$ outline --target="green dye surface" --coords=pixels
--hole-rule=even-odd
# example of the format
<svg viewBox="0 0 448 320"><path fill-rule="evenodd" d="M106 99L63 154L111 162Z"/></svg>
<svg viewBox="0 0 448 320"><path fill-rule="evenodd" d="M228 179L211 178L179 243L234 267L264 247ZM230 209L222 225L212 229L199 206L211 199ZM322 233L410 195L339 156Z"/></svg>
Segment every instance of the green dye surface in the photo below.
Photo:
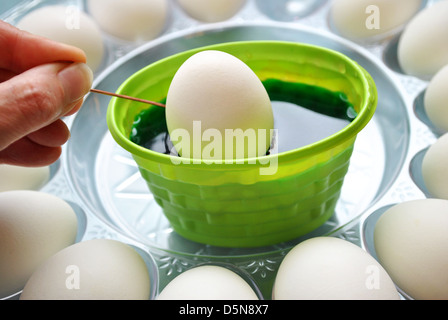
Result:
<svg viewBox="0 0 448 320"><path fill-rule="evenodd" d="M345 94L341 92L334 92L321 87L300 83L294 83L276 80L274 79L269 79L263 82L263 83L270 97L271 101L278 101L291 103L324 115L344 120L351 121L357 116L353 106L348 100Z"/></svg>
<svg viewBox="0 0 448 320"><path fill-rule="evenodd" d="M305 84L288 82L272 79L268 79L263 82L272 102L275 123L274 127L278 130L275 149L277 153L292 150L316 142L340 131L356 118L356 111L344 93L331 91L324 88ZM139 145L157 152L171 155L174 149L169 138L165 115L165 108L151 106L136 116L130 136L131 141Z"/></svg>

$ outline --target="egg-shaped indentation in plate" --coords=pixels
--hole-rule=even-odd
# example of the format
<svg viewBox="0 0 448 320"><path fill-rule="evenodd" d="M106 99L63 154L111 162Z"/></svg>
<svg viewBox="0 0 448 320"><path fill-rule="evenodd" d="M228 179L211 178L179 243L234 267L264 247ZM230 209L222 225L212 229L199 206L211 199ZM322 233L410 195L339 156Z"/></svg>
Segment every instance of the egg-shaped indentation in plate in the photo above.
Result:
<svg viewBox="0 0 448 320"><path fill-rule="evenodd" d="M270 19L277 21L290 22L298 20L311 14L326 2L328 0L278 0L274 1L270 0L256 0L256 4L259 10Z"/></svg>
<svg viewBox="0 0 448 320"><path fill-rule="evenodd" d="M417 118L421 121L437 136L441 136L444 132L437 128L428 116L425 106L425 98L426 90L422 90L417 96L414 101L414 112Z"/></svg>
<svg viewBox="0 0 448 320"><path fill-rule="evenodd" d="M423 150L414 155L410 162L410 169L409 167L410 176L413 181L418 188L423 192L426 197L431 197L431 195L426 186L424 180L422 171L422 167L423 161L428 150L428 148L427 148Z"/></svg>
<svg viewBox="0 0 448 320"><path fill-rule="evenodd" d="M438 135L441 135L448 132L448 106L447 108L448 93L446 84L448 81L448 64L435 74L428 84L424 96L422 97L421 104L430 123Z"/></svg>
<svg viewBox="0 0 448 320"><path fill-rule="evenodd" d="M400 74L404 74L404 72L401 67L398 58L398 47L400 39L401 34L394 36L388 43L387 43L383 52L383 56L382 57L383 61L387 67L388 67L393 71Z"/></svg>
<svg viewBox="0 0 448 320"><path fill-rule="evenodd" d="M81 242L84 237L86 233L88 219L85 211L81 206L71 201L65 201L71 206L75 213L77 218L78 224L78 226L76 238L75 242Z"/></svg>
<svg viewBox="0 0 448 320"><path fill-rule="evenodd" d="M430 195L435 198L442 199L448 199L448 172L446 169L446 164L448 161L448 132L442 136L433 144L428 148L422 160L421 171L422 169L422 179Z"/></svg>
<svg viewBox="0 0 448 320"><path fill-rule="evenodd" d="M131 245L132 248L137 251L137 253L141 256L143 260L146 265L148 271L150 282L150 293L149 300L154 300L156 297L158 293L159 289L159 274L157 264L154 258L151 253L150 253L145 249L144 248L133 245Z"/></svg>
<svg viewBox="0 0 448 320"><path fill-rule="evenodd" d="M388 205L380 208L376 210L367 217L364 221L362 225L362 232L363 236L362 237L363 245L369 254L378 261L378 257L376 252L374 240L375 227L377 222L382 215L388 210L394 206L393 203L392 205ZM408 295L401 289L398 286L397 289L404 299L411 300L413 299Z"/></svg>

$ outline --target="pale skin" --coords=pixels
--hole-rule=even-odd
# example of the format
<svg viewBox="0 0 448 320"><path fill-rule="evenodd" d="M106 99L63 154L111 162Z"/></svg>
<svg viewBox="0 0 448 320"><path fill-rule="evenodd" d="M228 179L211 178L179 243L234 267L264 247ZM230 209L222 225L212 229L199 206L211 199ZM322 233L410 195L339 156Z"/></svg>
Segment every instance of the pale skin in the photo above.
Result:
<svg viewBox="0 0 448 320"><path fill-rule="evenodd" d="M86 54L80 49L43 38L20 30L0 20L0 164L7 164L31 167L50 165L59 159L63 145L67 142L70 136L69 130L62 118L73 115L81 108L84 96L88 93L91 87L93 78L92 71L86 66Z"/></svg>

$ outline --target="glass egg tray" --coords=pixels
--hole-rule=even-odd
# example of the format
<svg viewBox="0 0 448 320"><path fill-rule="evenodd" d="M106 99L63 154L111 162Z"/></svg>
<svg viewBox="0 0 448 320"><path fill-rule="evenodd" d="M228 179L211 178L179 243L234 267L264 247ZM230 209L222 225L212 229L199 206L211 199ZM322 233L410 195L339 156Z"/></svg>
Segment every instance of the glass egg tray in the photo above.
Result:
<svg viewBox="0 0 448 320"><path fill-rule="evenodd" d="M427 193L423 185L420 168L424 152L438 137L424 113L422 99L427 82L403 74L399 68L396 54L398 34L374 43L362 45L354 43L339 36L332 29L328 1L303 1L310 4L300 13L271 10L266 1L252 1L235 17L223 23L202 24L175 13L170 28L159 38L141 45L109 45L108 61L96 75L93 87L113 92L131 75L142 68L164 57L190 49L223 42L254 40L277 40L307 43L325 47L341 52L356 61L371 74L378 88L379 100L377 111L372 121L358 136L350 166L335 213L329 221L313 232L296 240L267 247L248 249L223 248L200 244L184 239L174 232L150 193L130 155L115 143L107 129L106 114L111 97L97 94L88 94L83 107L75 117L65 119L71 130L71 139L64 147L61 159L52 166L52 178L41 191L52 193L72 203L80 216L81 239L110 238L130 243L151 255L157 265L158 291L180 273L196 265L207 263L229 263L250 278L265 299L269 299L277 270L283 258L293 246L308 238L318 236L334 236L353 242L374 254L372 234L375 222L381 212L390 205L408 200L426 197Z"/></svg>

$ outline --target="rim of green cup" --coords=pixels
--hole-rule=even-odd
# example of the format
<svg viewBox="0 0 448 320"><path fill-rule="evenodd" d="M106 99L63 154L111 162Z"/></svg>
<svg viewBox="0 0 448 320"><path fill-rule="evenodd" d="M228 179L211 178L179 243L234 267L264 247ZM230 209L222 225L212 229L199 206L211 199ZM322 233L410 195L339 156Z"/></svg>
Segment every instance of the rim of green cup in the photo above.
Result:
<svg viewBox="0 0 448 320"><path fill-rule="evenodd" d="M143 68L135 73L123 82L121 86L117 89L116 93L121 94L126 94L126 88L138 77L152 69L160 65L168 65L170 61L181 59L186 60L194 54L206 50L220 50L225 51L235 46L262 45L266 46L267 51L271 45L296 46L315 50L326 54L331 59L344 62L356 70L363 87L362 98L356 118L344 128L336 133L309 145L276 154L261 157L229 160L223 160L222 163L216 163L216 160L198 159L189 158L184 161L179 162L180 157L164 154L143 147L131 141L130 137L126 136L117 123L117 110L121 109L122 99L114 97L110 100L107 115L107 122L110 132L117 143L132 154L139 157L152 160L160 163L173 164L173 157L177 160L175 165L180 166L191 165L192 161L197 165L207 165L207 169L219 168L223 166L227 167L232 164L251 163L256 166L261 165L257 160L263 158L264 162L268 162L270 158L278 157L278 161L287 161L300 158L308 157L328 151L339 145L355 137L369 122L375 113L378 99L376 86L372 78L368 72L356 62L347 56L337 51L323 47L309 44L283 41L240 41L211 45L189 50L175 54L157 61Z"/></svg>

